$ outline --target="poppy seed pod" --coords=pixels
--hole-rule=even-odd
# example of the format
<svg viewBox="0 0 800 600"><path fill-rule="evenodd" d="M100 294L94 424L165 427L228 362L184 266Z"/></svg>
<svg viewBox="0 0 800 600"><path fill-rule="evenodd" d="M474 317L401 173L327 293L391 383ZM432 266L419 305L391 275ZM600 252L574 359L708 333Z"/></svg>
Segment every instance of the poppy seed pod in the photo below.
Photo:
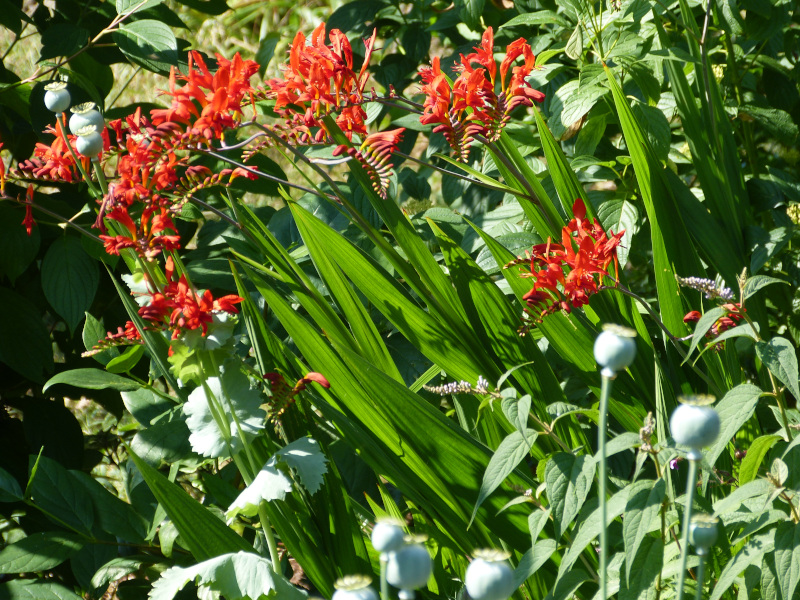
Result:
<svg viewBox="0 0 800 600"><path fill-rule="evenodd" d="M689 535L690 541L695 548L698 555L702 556L707 554L716 541L718 534L717 526L718 524L718 519L707 515L698 515L692 519L689 530Z"/></svg>
<svg viewBox="0 0 800 600"><path fill-rule="evenodd" d="M505 600L511 596L515 589L513 572L507 563L508 553L495 550L479 550L475 552L474 559L467 568L464 583L470 597L474 600Z"/></svg>
<svg viewBox="0 0 800 600"><path fill-rule="evenodd" d="M351 575L340 579L335 582L334 586L336 590L332 596L332 600L378 600L377 594L370 584L372 580L369 576L361 575Z"/></svg>
<svg viewBox="0 0 800 600"><path fill-rule="evenodd" d="M673 439L677 443L698 451L714 442L720 432L720 421L719 416L715 409L707 405L714 401L713 396L697 396L679 399L682 403L675 409L670 419L670 427Z"/></svg>
<svg viewBox="0 0 800 600"><path fill-rule="evenodd" d="M105 126L105 121L93 102L87 102L71 108L72 115L69 120L69 129L74 135L78 135L79 130L88 125L94 125L98 134Z"/></svg>
<svg viewBox="0 0 800 600"><path fill-rule="evenodd" d="M377 551L382 553L394 551L400 548L404 543L404 532L401 525L393 520L379 520L376 524L372 531L371 538L373 546Z"/></svg>
<svg viewBox="0 0 800 600"><path fill-rule="evenodd" d="M78 136L76 144L78 152L83 156L90 157L96 157L103 149L103 141L101 136L97 131L94 125L88 125L78 130Z"/></svg>
<svg viewBox="0 0 800 600"><path fill-rule="evenodd" d="M386 569L386 579L390 584L407 592L426 585L432 569L432 560L427 550L423 545L416 543L407 543L398 549L389 553ZM413 594L405 593L402 597L413 597Z"/></svg>
<svg viewBox="0 0 800 600"><path fill-rule="evenodd" d="M607 324L603 326L603 332L597 337L594 346L594 355L597 362L606 370L615 373L625 369L632 364L636 353L636 345L634 339L636 333L631 329L617 325Z"/></svg>
<svg viewBox="0 0 800 600"><path fill-rule="evenodd" d="M67 89L67 83L58 81L50 83L45 86L45 90L44 103L49 110L55 113L62 113L69 107L70 101L70 95Z"/></svg>

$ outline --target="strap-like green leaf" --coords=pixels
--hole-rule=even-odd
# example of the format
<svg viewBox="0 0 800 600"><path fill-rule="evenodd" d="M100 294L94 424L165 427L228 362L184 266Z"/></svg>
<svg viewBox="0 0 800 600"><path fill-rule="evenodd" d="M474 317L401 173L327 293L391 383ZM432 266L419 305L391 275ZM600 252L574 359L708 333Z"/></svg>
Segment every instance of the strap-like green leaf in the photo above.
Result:
<svg viewBox="0 0 800 600"><path fill-rule="evenodd" d="M255 552L251 545L227 526L216 516L194 499L175 483L170 482L167 478L145 462L129 449L129 456L141 473L145 482L178 530L184 542L197 561L204 561L223 554L241 551L248 552Z"/></svg>

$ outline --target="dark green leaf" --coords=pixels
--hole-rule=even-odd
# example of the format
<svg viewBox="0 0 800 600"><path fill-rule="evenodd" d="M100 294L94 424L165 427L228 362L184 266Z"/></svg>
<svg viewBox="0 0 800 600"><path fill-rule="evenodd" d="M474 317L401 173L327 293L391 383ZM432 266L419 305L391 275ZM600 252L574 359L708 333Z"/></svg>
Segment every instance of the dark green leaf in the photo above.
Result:
<svg viewBox="0 0 800 600"><path fill-rule="evenodd" d="M68 23L56 23L45 30L42 34L41 40L42 44L41 54L39 61L63 56L68 57L74 54L81 49L88 41L89 32L85 29L74 24Z"/></svg>
<svg viewBox="0 0 800 600"><path fill-rule="evenodd" d="M146 19L122 25L114 34L114 39L121 51L133 62L151 71L158 73L168 72L171 66L177 66L178 56L176 39L171 29L159 21Z"/></svg>
<svg viewBox="0 0 800 600"><path fill-rule="evenodd" d="M136 512L132 506L115 496L98 481L88 474L80 471L72 471L71 475L81 484L91 497L94 509L96 527L103 532L119 537L123 541L134 543L144 543L144 539L147 534L147 524L144 518Z"/></svg>
<svg viewBox="0 0 800 600"><path fill-rule="evenodd" d="M40 245L40 231L38 227L33 227L30 237L21 223L24 211L14 210L13 206L2 204L0 208L0 275L6 275L12 284L27 268L36 256ZM5 9L0 6L0 14Z"/></svg>
<svg viewBox="0 0 800 600"><path fill-rule="evenodd" d="M13 476L4 469L0 468L0 502L15 502L23 498L23 494L18 482Z"/></svg>
<svg viewBox="0 0 800 600"><path fill-rule="evenodd" d="M63 384L70 385L77 388L94 389L112 389L120 391L130 391L139 389L142 386L134 380L98 369L90 368L82 368L59 373L48 380L43 387L43 392L57 384Z"/></svg>
<svg viewBox="0 0 800 600"><path fill-rule="evenodd" d="M327 20L326 28L328 32L334 29L338 29L346 33L352 30L360 33L365 32L369 24L375 17L378 11L385 7L385 3L378 0L356 0L352 2L345 3L333 12Z"/></svg>
<svg viewBox="0 0 800 600"><path fill-rule="evenodd" d="M94 523L94 513L91 497L81 483L66 469L54 460L41 456L36 471L28 488L28 492L35 506L41 509L45 515L59 525L65 523L84 535L91 536L92 527ZM31 466L36 457L31 456Z"/></svg>
<svg viewBox="0 0 800 600"><path fill-rule="evenodd" d="M281 34L277 32L270 32L260 41L258 50L255 57L256 62L259 64L259 75L263 77L266 70L274 55L275 49L278 43L281 38Z"/></svg>
<svg viewBox="0 0 800 600"><path fill-rule="evenodd" d="M743 301L751 297L761 289L771 284L778 283L788 284L789 282L763 275L758 275L748 278L745 284L743 292Z"/></svg>
<svg viewBox="0 0 800 600"><path fill-rule="evenodd" d="M28 573L49 570L59 565L84 546L79 535L60 532L43 532L30 535L14 543L7 546L0 551L0 574Z"/></svg>
<svg viewBox="0 0 800 600"><path fill-rule="evenodd" d="M16 371L32 381L40 382L43 378L43 371L52 371L53 361L53 352L50 336L42 321L42 317L29 300L6 288L0 287L0 305L3 309L0 319L0 360Z"/></svg>
<svg viewBox="0 0 800 600"><path fill-rule="evenodd" d="M184 419L174 413L170 418L163 418L154 424L137 432L131 444L132 448L141 459L152 465L159 466L163 463L171 464L178 460L182 460L194 455L188 438L190 433Z"/></svg>
<svg viewBox="0 0 800 600"><path fill-rule="evenodd" d="M795 399L800 399L800 387L798 387L798 362L795 347L790 341L782 337L774 337L767 342L756 342L756 352L759 358L775 377L788 388Z"/></svg>
<svg viewBox="0 0 800 600"><path fill-rule="evenodd" d="M0 600L83 600L82 596L77 595L61 584L40 579L14 579L0 585Z"/></svg>
<svg viewBox="0 0 800 600"><path fill-rule="evenodd" d="M456 5L465 24L470 28L476 31L480 29L481 19L485 4L485 0L456 0Z"/></svg>
<svg viewBox="0 0 800 600"><path fill-rule="evenodd" d="M86 253L77 237L62 237L52 243L43 260L41 272L43 289L45 296L52 307L65 321L70 331L73 331L91 305L99 283L99 271L97 262Z"/></svg>
<svg viewBox="0 0 800 600"><path fill-rule="evenodd" d="M776 137L783 145L792 145L797 140L798 134L798 127L793 120L790 114L782 110L775 108L766 108L746 104L739 107L740 112L747 114L751 117L771 136Z"/></svg>
<svg viewBox="0 0 800 600"><path fill-rule="evenodd" d="M91 351L94 346L101 340L106 337L107 332L102 318L99 320L95 319L88 311L85 315L85 321L82 333L82 340L87 351ZM113 358L119 355L119 348L112 347L98 353L92 354L92 358L104 365L105 365Z"/></svg>

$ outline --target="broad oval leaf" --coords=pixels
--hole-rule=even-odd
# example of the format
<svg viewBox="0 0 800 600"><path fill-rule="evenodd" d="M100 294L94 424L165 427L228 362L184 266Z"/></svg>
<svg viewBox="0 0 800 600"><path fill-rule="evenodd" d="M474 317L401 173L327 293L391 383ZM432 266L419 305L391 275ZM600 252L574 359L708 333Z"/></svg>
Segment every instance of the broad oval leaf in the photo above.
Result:
<svg viewBox="0 0 800 600"><path fill-rule="evenodd" d="M743 292L743 299L745 300L751 297L761 289L772 284L777 283L790 284L788 282L772 277L761 275L757 275L747 279Z"/></svg>
<svg viewBox="0 0 800 600"><path fill-rule="evenodd" d="M514 572L515 589L520 586L532 575L545 564L555 551L557 547L557 541L550 539L546 539L538 542L522 556Z"/></svg>
<svg viewBox="0 0 800 600"><path fill-rule="evenodd" d="M41 272L43 293L53 308L63 319L72 333L91 305L99 283L99 271L97 262L88 255L77 238L63 237L53 242L43 259Z"/></svg>
<svg viewBox="0 0 800 600"><path fill-rule="evenodd" d="M118 15L130 15L135 13L161 4L164 0L116 0L116 10Z"/></svg>
<svg viewBox="0 0 800 600"><path fill-rule="evenodd" d="M0 598L11 600L83 600L83 596L79 596L63 585L58 583L40 579L14 579L2 584L6 587L0 590Z"/></svg>
<svg viewBox="0 0 800 600"><path fill-rule="evenodd" d="M98 341L105 337L107 331L104 325L103 319L98 320L94 316L87 312L85 315L85 320L82 332L82 340L87 351L91 351L97 345ZM110 360L120 354L119 349L114 346L100 352L95 352L91 354L92 358L103 365L107 364Z"/></svg>
<svg viewBox="0 0 800 600"><path fill-rule="evenodd" d="M13 476L4 469L0 468L0 502L15 502L23 499L23 494L18 482Z"/></svg>
<svg viewBox="0 0 800 600"><path fill-rule="evenodd" d="M133 62L151 71L158 73L168 72L171 66L177 66L178 55L177 41L171 29L166 24L155 20L145 19L122 25L114 34L114 38L120 50Z"/></svg>
<svg viewBox="0 0 800 600"><path fill-rule="evenodd" d="M705 458L712 467L730 441L744 424L752 415L756 408L759 398L763 393L761 389L751 384L742 384L729 391L715 407L720 419L720 432L716 440L706 453Z"/></svg>
<svg viewBox="0 0 800 600"><path fill-rule="evenodd" d="M83 547L80 536L63 532L42 532L35 533L7 546L0 551L0 574L28 573L49 570L59 565Z"/></svg>
<svg viewBox="0 0 800 600"><path fill-rule="evenodd" d="M537 432L526 428L524 434L519 431L514 431L502 441L490 460L485 472L477 500L470 519L469 527L474 519L480 506L487 497L502 484L505 479L509 476L529 452L538 436Z"/></svg>
<svg viewBox="0 0 800 600"><path fill-rule="evenodd" d="M36 507L41 509L46 515L60 525L66 523L75 531L91 536L94 522L94 509L90 494L76 478L66 469L57 462L41 455L38 459L38 465L31 477L27 492ZM31 466L37 457L31 455Z"/></svg>
<svg viewBox="0 0 800 600"><path fill-rule="evenodd" d="M662 569L664 550L664 545L660 537L646 536L630 567L627 568L627 578L621 578L619 600L650 600L657 597L655 582Z"/></svg>
<svg viewBox="0 0 800 600"><path fill-rule="evenodd" d="M623 538L625 543L626 563L626 583L630 586L631 573L635 572L636 559L643 541L647 533L652 530L652 524L658 518L660 509L666 493L666 483L664 479L656 480L641 480L632 484L623 522Z"/></svg>
<svg viewBox="0 0 800 600"><path fill-rule="evenodd" d="M633 236L638 232L638 225L639 215L638 210L633 203L625 199L612 199L605 202L598 208L597 215L606 232L612 232L617 233L624 230L625 232L617 249L617 254L620 270L626 266Z"/></svg>
<svg viewBox="0 0 800 600"><path fill-rule="evenodd" d="M719 577L709 600L719 600L741 574L748 566L761 564L764 556L774 549L776 530L772 529L766 533L752 538L742 547L732 560L728 561Z"/></svg>
<svg viewBox="0 0 800 600"><path fill-rule="evenodd" d="M41 382L43 378L43 371L52 371L53 361L53 350L50 335L42 321L42 316L25 298L13 291L0 287L0 305L3 309L0 319L0 361L32 381Z"/></svg>
<svg viewBox="0 0 800 600"><path fill-rule="evenodd" d="M566 528L578 514L587 496L593 480L596 464L590 457L561 452L553 455L546 465L545 476L548 496L553 513L555 533L555 539L559 539Z"/></svg>
<svg viewBox="0 0 800 600"><path fill-rule="evenodd" d="M798 384L798 361L794 345L788 340L782 337L774 337L767 342L756 342L756 354L767 367L788 389L796 399L800 401L800 388Z"/></svg>
<svg viewBox="0 0 800 600"><path fill-rule="evenodd" d="M778 524L775 536L775 554L776 572L782 575L778 578L778 584L781 589L783 598L795 598L794 594L800 580L800 525L787 520Z"/></svg>
<svg viewBox="0 0 800 600"><path fill-rule="evenodd" d="M59 373L48 380L43 387L43 392L57 384L66 384L77 388L94 389L113 389L119 391L131 391L140 389L141 385L137 382L125 377L98 369L90 368L81 368Z"/></svg>

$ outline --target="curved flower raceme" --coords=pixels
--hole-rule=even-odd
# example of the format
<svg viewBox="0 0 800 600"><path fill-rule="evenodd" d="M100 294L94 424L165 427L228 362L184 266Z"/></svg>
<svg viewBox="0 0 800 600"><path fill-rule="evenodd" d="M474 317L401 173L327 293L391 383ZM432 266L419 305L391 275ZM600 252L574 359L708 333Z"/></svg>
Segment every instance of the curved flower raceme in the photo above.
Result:
<svg viewBox="0 0 800 600"><path fill-rule="evenodd" d="M573 206L573 218L562 230L561 244L554 243L549 237L547 242L533 247L530 253L530 272L522 276L534 279L533 288L522 297L528 304L528 311L535 310L537 322L560 309L569 313L573 307L580 307L588 304L590 296L597 292L602 277L609 275L607 270L613 261L616 271L618 267L616 250L625 231L607 234L596 220L592 223L586 217L586 210L583 200L577 199ZM510 265L520 264L520 261L513 261Z"/></svg>
<svg viewBox="0 0 800 600"><path fill-rule="evenodd" d="M521 37L506 47L506 56L498 68L493 53L494 44L493 31L491 27L484 32L480 46L474 48L475 52L462 57L456 68L461 74L451 83L442 69L439 58L435 57L430 65L419 70L423 83L420 91L426 96L421 123L435 125L434 132L441 132L461 160L466 160L474 135L482 135L491 141L498 139L512 112L518 106L532 106L534 101L542 102L545 94L530 87L526 79L535 68L535 58L529 44ZM521 65L511 67L520 56L524 59ZM511 74L510 81L507 76L510 68Z"/></svg>

